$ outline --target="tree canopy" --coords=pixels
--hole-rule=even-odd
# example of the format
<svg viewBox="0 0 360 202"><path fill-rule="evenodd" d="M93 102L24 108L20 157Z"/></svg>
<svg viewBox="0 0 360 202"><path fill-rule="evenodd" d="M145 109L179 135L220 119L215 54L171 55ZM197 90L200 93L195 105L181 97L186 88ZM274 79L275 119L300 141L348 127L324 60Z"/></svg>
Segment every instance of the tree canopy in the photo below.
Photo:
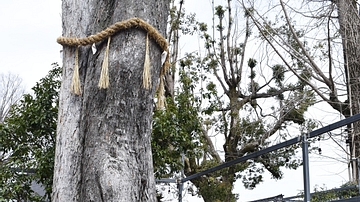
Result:
<svg viewBox="0 0 360 202"><path fill-rule="evenodd" d="M0 162L0 200L37 201L42 201L46 198L51 199L51 192L54 158L54 152L56 127L58 108L58 92L60 87L61 69L57 64L53 64L52 68L49 72L46 77L42 78L32 89L33 93L23 95L18 104L12 106L7 117L5 118L4 122L0 124L0 147L2 155ZM41 197L32 191L31 186L35 182L41 184L46 192L45 196Z"/></svg>

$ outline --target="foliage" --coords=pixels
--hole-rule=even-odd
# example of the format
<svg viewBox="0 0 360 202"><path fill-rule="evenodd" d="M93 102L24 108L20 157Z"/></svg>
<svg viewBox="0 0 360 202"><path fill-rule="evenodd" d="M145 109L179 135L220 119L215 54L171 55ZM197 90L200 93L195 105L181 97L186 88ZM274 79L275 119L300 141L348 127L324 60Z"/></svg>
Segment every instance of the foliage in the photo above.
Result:
<svg viewBox="0 0 360 202"><path fill-rule="evenodd" d="M60 86L60 81L61 69L57 64L53 64L53 68L49 72L47 76L42 79L32 88L34 95L29 94L25 94L17 105L13 106L5 120L0 126L0 145L2 154L2 158L0 162L0 173L1 177L0 186L0 200L37 201L42 201L46 198L50 199L51 193L55 146L55 141L58 105L58 93ZM43 185L47 195L43 197L36 195L30 186L33 181Z"/></svg>
<svg viewBox="0 0 360 202"><path fill-rule="evenodd" d="M340 190L341 191L337 190L331 189L333 190L328 190L325 185L321 186L316 185L312 194L311 195L311 202L325 202L343 199L346 199L354 197L359 195L358 189L356 186L357 184L353 182L348 182L340 186L340 188L347 188L348 186L348 189ZM299 196L302 197L304 193L300 193Z"/></svg>
<svg viewBox="0 0 360 202"><path fill-rule="evenodd" d="M288 70L285 64L279 63L271 64L269 72L264 73L263 61L258 61L254 58L246 58L247 42L251 37L252 31L249 22L251 11L245 15L246 24L244 30L237 30L242 26L236 25L231 10L232 5L229 0L227 6L213 6L213 22L211 31L206 23L196 22L198 34L204 43L205 53L198 54L194 53L187 54L179 61L180 71L180 78L184 70L190 75L200 80L200 84L189 87L198 91L200 95L201 107L186 113L196 113L195 119L198 118L203 130L199 133L198 140L199 146L201 158L196 156L192 156L185 153L188 165L185 174L189 175L212 167L221 164L223 160L227 162L267 147L273 144L274 139L286 140L290 135L285 126L296 126L301 130L308 132L315 127L304 115L308 108L315 103L314 94L308 91L309 89L302 80L294 79L288 80ZM205 201L234 201L238 197L231 193L234 182L238 179L242 180L245 187L252 189L263 180L262 175L265 171L270 172L275 179L281 179L283 174L280 168L284 167L294 169L301 165L299 159L294 158L298 144L248 161L199 178L192 181L198 190L197 194L202 196ZM218 138L224 140L223 152L225 159L221 158L219 153L215 150L211 138L206 134L210 131L216 134ZM165 117L166 124L161 127L169 127L170 132L174 126L182 122L175 123L178 118L174 115ZM286 27L282 27L283 34L288 36L287 42L293 44L295 50L300 50L300 47L295 47L295 39L291 37L290 31ZM297 63L299 69L307 69L299 62ZM173 172L174 166L169 166L167 172ZM240 33L244 33L244 40L240 42ZM301 37L303 32L301 30L296 33ZM172 118L175 122L169 123L168 118ZM192 94L188 99L192 100ZM258 104L266 102L270 104ZM213 179L222 179L221 181Z"/></svg>
<svg viewBox="0 0 360 202"><path fill-rule="evenodd" d="M222 182L221 179L214 178L212 177L208 177L207 179L202 181L200 184L199 188L199 192L203 194L207 201L221 202L223 201L236 202L238 198L238 196L232 196L226 193L231 193L232 189L232 186L227 182Z"/></svg>
<svg viewBox="0 0 360 202"><path fill-rule="evenodd" d="M152 145L155 174L156 178L169 177L184 168L184 165L181 161L182 154L186 154L187 157L195 157L199 156L200 137L198 133L201 133L201 119L198 114L199 110L199 98L195 97L193 92L195 87L194 83L198 80L194 72L186 72L182 69L179 73L179 86L176 91L175 101L173 102L169 97L167 100L167 109L155 111L153 117Z"/></svg>

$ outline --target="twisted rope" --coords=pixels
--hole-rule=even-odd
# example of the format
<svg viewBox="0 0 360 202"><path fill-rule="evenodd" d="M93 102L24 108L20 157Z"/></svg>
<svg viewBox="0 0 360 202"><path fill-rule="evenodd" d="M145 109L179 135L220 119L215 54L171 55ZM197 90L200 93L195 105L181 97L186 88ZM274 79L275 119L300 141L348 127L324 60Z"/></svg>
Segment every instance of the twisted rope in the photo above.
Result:
<svg viewBox="0 0 360 202"><path fill-rule="evenodd" d="M82 38L62 37L57 38L57 42L62 45L75 46L84 46L99 42L113 35L121 30L128 29L134 27L139 27L145 30L151 38L155 40L156 43L160 46L162 50L168 52L166 60L163 66L166 70L170 66L169 59L169 55L168 44L165 38L152 26L150 24L139 18L133 18L118 22L110 26L104 30L94 35L91 35L87 37Z"/></svg>
<svg viewBox="0 0 360 202"><path fill-rule="evenodd" d="M80 46L85 46L93 44L104 40L112 36L116 33L122 30L132 28L140 28L144 29L147 33L147 37L152 38L160 47L166 54L165 60L162 64L162 68L160 71L160 85L158 89L158 107L162 108L165 104L164 96L163 88L164 82L163 83L164 75L170 66L169 59L169 55L168 44L165 38L152 26L150 24L139 18L133 18L115 23L99 33L82 38L68 37L61 37L57 38L57 42L62 45L73 46L77 47ZM143 78L144 87L147 88L151 85L151 81L145 81L150 79L146 78ZM144 75L148 75L148 70L145 69L146 67L144 69ZM108 88L108 84L100 87L103 88ZM80 87L79 90L74 93L81 94ZM144 66L149 66L149 61L146 61L147 65L146 63ZM107 66L103 64L103 68L107 68ZM102 71L106 72L108 70L104 69ZM75 73L79 70L74 70ZM149 82L149 85L144 83ZM146 59L149 56L145 56ZM106 58L103 60L107 60ZM81 86L79 84L77 86Z"/></svg>

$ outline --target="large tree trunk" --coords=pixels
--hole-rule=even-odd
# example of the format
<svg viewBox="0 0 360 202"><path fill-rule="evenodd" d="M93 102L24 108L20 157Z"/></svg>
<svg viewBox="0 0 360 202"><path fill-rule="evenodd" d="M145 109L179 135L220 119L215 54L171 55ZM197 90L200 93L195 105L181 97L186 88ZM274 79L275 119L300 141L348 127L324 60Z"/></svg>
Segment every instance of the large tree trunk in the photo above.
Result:
<svg viewBox="0 0 360 202"><path fill-rule="evenodd" d="M356 1L352 0L338 0L336 2L338 9L339 21L340 29L340 33L342 37L343 45L344 60L344 64L346 75L348 91L348 98L350 110L350 114L343 114L346 116L354 115L360 112L360 84L359 80L360 76L360 17L358 14L357 8ZM349 128L349 134L351 159L360 158L360 122L355 122ZM352 164L353 176L353 180L358 180L357 167L355 161Z"/></svg>
<svg viewBox="0 0 360 202"><path fill-rule="evenodd" d="M109 54L109 65L110 87L104 90L97 87L100 76L101 65L106 47L106 40L97 44L97 52L93 54L90 46L79 47L79 66L82 93L81 97L70 93L70 85L73 72L75 53L75 47L64 46L63 53L63 80L60 94L59 113L57 133L54 179L52 201L155 201L155 183L153 175L152 157L150 145L151 124L154 92L159 79L161 50L159 46L150 38L149 42L151 63L152 88L148 90L142 87L142 77L145 54L145 46L146 32L139 28L131 28L115 34L111 39ZM165 34L169 5L168 1L149 0L145 1L137 0L117 0L107 1L85 0L80 1L62 0L63 36L82 38L101 31L113 23L135 17L139 17L155 27L161 34Z"/></svg>

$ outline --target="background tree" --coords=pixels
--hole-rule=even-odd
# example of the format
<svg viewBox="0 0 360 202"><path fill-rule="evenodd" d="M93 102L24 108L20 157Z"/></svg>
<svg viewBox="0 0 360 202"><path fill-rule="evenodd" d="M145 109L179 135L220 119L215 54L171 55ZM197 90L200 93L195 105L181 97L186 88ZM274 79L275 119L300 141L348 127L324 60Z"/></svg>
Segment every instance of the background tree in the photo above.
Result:
<svg viewBox="0 0 360 202"><path fill-rule="evenodd" d="M350 189L339 191L329 190L328 191L324 184L322 187L318 186L315 187L312 195L311 196L311 202L323 202L332 201L350 198L354 197L358 195L358 189L356 189L356 187ZM343 188L356 185L355 183L346 183L343 185L339 187L342 188Z"/></svg>
<svg viewBox="0 0 360 202"><path fill-rule="evenodd" d="M265 8L252 1L239 1L243 7L247 9L254 24L257 28L261 37L266 43L268 48L266 50L272 54L268 56L278 58L284 63L284 67L289 70L316 94L318 102L324 102L328 104L339 113L345 117L359 113L358 96L359 83L357 80L359 73L359 59L358 55L359 43L359 17L357 9L356 1L305 1L294 4L280 0L281 1L273 1L268 4L272 14L278 12L275 16L270 19L266 13L270 10ZM350 150L348 153L344 147L342 148L351 158L355 158L359 157L358 141L359 127L357 122L348 127L348 142L350 142ZM357 168L354 161L352 165L353 173L352 180L357 180L356 173Z"/></svg>
<svg viewBox="0 0 360 202"><path fill-rule="evenodd" d="M155 201L155 183L153 175L153 171L150 140L153 105L153 98L159 78L162 51L153 40L149 38L149 50L151 61L151 79L154 85L148 90L143 88L142 83L146 38L146 32L138 28L132 28L117 33L111 39L109 51L109 73L110 88L101 90L97 86L100 75L102 59L105 53L106 43L102 42L96 44L97 53L91 53L91 47L79 47L79 65L82 95L76 96L70 92L70 85L76 49L64 45L63 78L59 102L59 116L57 128L56 153L55 160L53 194L51 198L55 201ZM160 33L165 34L169 5L169 1L134 1L119 0L110 2L88 1L79 1L75 2L63 1L63 36L69 36L83 37L96 33L117 22L136 17L143 19L156 28Z"/></svg>
<svg viewBox="0 0 360 202"><path fill-rule="evenodd" d="M188 151L190 152L188 155L196 154L196 150L200 149L199 140L199 132L201 129L201 118L199 113L201 101L194 95L195 88L200 79L197 71L190 72L187 68L178 69L177 64L180 56L179 43L182 36L193 34L196 28L194 14L186 15L183 5L185 1L176 2L171 0L171 5L169 17L169 29L167 35L167 39L170 45L170 58L171 66L165 77L165 94L167 101L167 105L165 109L154 112L154 116L152 136L152 145L155 173L156 178L171 177L185 167L181 161L181 156Z"/></svg>
<svg viewBox="0 0 360 202"><path fill-rule="evenodd" d="M19 100L23 94L24 92L24 88L22 85L22 80L20 77L9 72L9 73L6 74L2 73L0 75L0 124L2 125L4 121L4 120L8 115L9 111L13 105L15 105ZM8 156L8 154L4 153L3 147L3 143L0 143L0 160L1 166L4 166L3 162Z"/></svg>
<svg viewBox="0 0 360 202"><path fill-rule="evenodd" d="M7 115L12 105L17 103L21 97L24 93L24 88L22 85L22 79L17 75L15 75L9 72L8 74L1 73L0 76L0 123L2 123Z"/></svg>
<svg viewBox="0 0 360 202"><path fill-rule="evenodd" d="M305 132L316 126L311 122L305 120L304 113L313 102L313 94L308 92L302 81L294 80L290 81L285 79L286 71L281 63L270 66L262 66L263 61L258 62L252 58L246 59L247 42L251 37L251 27L249 23L250 16L245 12L245 30L239 30L239 13L232 13L233 4L226 0L226 7L220 6L214 7L214 20L213 30L209 31L206 23L198 23L195 28L204 40L206 54L200 53L188 54L177 63L173 60L173 70L178 68L180 87L184 91L175 93L175 110L171 108L159 113L160 117L154 120L154 138L161 137L160 141L156 141L152 144L160 143L166 145L171 152L164 152L168 154L184 152L185 156L184 170L186 175L190 175L220 164L224 161L230 161L249 153L257 151L272 144L272 140L286 139L289 135L284 126L298 126ZM276 153L249 161L209 175L192 180L197 189L197 194L201 195L205 201L235 201L237 197L231 192L235 181L240 178L246 187L252 188L262 181L262 173L266 170L270 172L274 178L278 179L282 177L281 167L298 168L299 162L296 158L292 158L295 153L295 146ZM184 36L184 27L191 30L193 25L189 26L183 14L177 13L175 20L170 22L178 23L171 27L179 28ZM224 139L223 151L225 155L214 146L213 137L208 134L215 132L217 140ZM171 139L165 141L163 133L173 136L182 136L184 142L176 141L175 146ZM170 168L174 168L181 163L180 158L175 161L167 161ZM177 96L181 97L187 94L189 101L185 106ZM183 149L180 145L193 143L192 151ZM161 170L160 173L167 177L171 174L172 170ZM267 106L262 104L270 100L274 104ZM186 120L194 120L192 126ZM164 160L159 163L164 163L167 158L158 158ZM187 111L193 114L190 119ZM195 111L202 112L194 116ZM153 145L159 147L167 147L162 145ZM188 84L186 78L191 78ZM191 93L186 93L185 87ZM167 124L162 124L165 119ZM168 112L172 109L176 112ZM175 68L175 64L180 65ZM174 120L169 121L170 117Z"/></svg>
<svg viewBox="0 0 360 202"><path fill-rule="evenodd" d="M342 114L346 117L354 115L360 113L360 83L358 78L360 77L360 30L360 18L358 10L357 1L353 1L349 0L341 1L337 0L335 4L337 8L338 16L339 31L342 39L343 56L344 60L344 66L343 66L346 78L345 80L347 85L347 98L348 110ZM350 159L356 159L360 157L360 123L356 122L349 126L348 131L348 140L350 140ZM358 171L357 166L355 161L352 162L353 177L354 181L359 179L357 171Z"/></svg>
<svg viewBox="0 0 360 202"><path fill-rule="evenodd" d="M60 79L61 69L57 64L53 64L53 69L49 71L48 75L42 79L32 88L33 94L24 94L18 104L13 105L3 123L0 124L0 145L1 151L4 154L0 160L0 200L10 201L14 200L19 201L43 201L46 199L51 200L51 190L53 173L55 137L58 107L58 93L60 86ZM32 191L31 186L35 182L40 184L45 188L46 195L41 197Z"/></svg>

